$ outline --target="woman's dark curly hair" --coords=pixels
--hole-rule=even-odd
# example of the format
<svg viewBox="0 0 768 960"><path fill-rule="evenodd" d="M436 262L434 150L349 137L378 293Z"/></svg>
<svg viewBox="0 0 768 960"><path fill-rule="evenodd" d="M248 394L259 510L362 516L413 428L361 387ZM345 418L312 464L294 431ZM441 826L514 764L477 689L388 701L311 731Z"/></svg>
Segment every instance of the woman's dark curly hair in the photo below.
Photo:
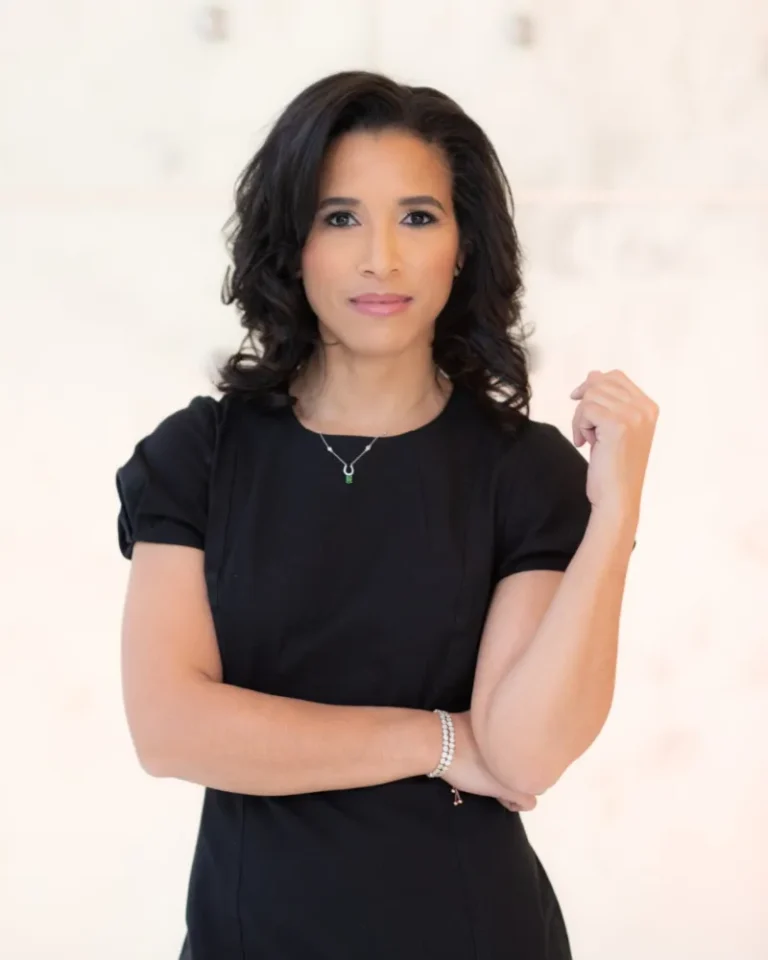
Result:
<svg viewBox="0 0 768 960"><path fill-rule="evenodd" d="M235 303L247 332L239 350L219 368L217 388L224 394L238 394L275 410L294 403L288 387L319 344L317 319L307 299L300 278L301 254L317 211L319 177L326 153L333 140L352 131L404 130L441 149L451 168L453 199L465 263L436 322L433 350L434 363L455 383L466 387L486 410L512 430L529 415L530 389L527 353L521 319L521 252L514 224L512 193L495 149L481 128L448 96L430 87L402 85L383 75L364 71L344 71L325 77L306 88L285 108L256 154L236 180L234 212L225 226L231 259L221 291L224 304Z"/></svg>

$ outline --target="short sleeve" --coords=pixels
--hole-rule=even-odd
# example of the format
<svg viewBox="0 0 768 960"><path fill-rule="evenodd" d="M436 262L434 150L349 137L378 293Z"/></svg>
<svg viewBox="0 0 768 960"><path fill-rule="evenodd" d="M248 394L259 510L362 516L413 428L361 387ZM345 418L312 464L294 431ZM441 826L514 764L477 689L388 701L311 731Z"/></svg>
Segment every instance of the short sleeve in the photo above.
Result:
<svg viewBox="0 0 768 960"><path fill-rule="evenodd" d="M498 528L496 567L496 578L500 579L514 573L537 569L565 571L582 541L591 512L591 505L586 492L588 462L574 445L553 425L529 420L504 456L499 473L497 518Z"/></svg>
<svg viewBox="0 0 768 960"><path fill-rule="evenodd" d="M199 396L192 399L188 406L169 415L149 434L138 442L129 460L116 471L116 485L119 498L118 539L121 552L128 560L132 557L134 543L141 541L184 545L204 549L208 501L209 478L215 444L217 402L213 397Z"/></svg>

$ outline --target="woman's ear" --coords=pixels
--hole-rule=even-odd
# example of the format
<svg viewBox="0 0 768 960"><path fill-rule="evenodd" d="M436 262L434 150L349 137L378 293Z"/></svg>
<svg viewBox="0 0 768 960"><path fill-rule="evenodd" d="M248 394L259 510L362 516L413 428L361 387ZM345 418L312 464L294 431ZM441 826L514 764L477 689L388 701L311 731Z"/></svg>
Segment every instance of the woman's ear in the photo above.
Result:
<svg viewBox="0 0 768 960"><path fill-rule="evenodd" d="M459 274L465 265L466 259L471 249L471 242L469 241L461 245L457 258L455 272L455 277Z"/></svg>

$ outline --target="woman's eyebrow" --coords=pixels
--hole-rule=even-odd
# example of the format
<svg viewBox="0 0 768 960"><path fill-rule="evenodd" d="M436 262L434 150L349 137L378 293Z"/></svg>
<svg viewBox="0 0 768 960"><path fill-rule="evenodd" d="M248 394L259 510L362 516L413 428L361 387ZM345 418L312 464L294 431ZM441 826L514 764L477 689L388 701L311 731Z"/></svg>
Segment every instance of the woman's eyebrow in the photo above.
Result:
<svg viewBox="0 0 768 960"><path fill-rule="evenodd" d="M402 197L398 202L400 206L409 206L418 205L433 206L445 213L445 209L441 202L431 195L416 195L418 196ZM324 198L319 204L318 209L321 210L329 206L341 205L354 207L360 205L360 200L355 198L349 197L335 196Z"/></svg>

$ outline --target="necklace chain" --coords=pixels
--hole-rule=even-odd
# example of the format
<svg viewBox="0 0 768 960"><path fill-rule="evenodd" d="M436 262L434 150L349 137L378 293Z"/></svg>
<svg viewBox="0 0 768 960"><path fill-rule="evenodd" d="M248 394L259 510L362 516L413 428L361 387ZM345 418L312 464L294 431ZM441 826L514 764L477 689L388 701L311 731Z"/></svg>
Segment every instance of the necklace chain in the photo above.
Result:
<svg viewBox="0 0 768 960"><path fill-rule="evenodd" d="M385 433L373 438L360 454L352 461L349 464L338 455L328 443L323 434L319 434L327 450L327 451L337 458L343 465L343 472L345 476L347 484L352 484L354 475L354 466L359 459L371 450L376 441L381 437L389 435Z"/></svg>
<svg viewBox="0 0 768 960"><path fill-rule="evenodd" d="M382 437L389 436L389 433L383 433L375 437L368 443L360 454L355 459L348 463L332 448L322 433L318 433L328 452L338 459L343 466L343 471L347 485L353 483L355 463L371 450L376 441Z"/></svg>

